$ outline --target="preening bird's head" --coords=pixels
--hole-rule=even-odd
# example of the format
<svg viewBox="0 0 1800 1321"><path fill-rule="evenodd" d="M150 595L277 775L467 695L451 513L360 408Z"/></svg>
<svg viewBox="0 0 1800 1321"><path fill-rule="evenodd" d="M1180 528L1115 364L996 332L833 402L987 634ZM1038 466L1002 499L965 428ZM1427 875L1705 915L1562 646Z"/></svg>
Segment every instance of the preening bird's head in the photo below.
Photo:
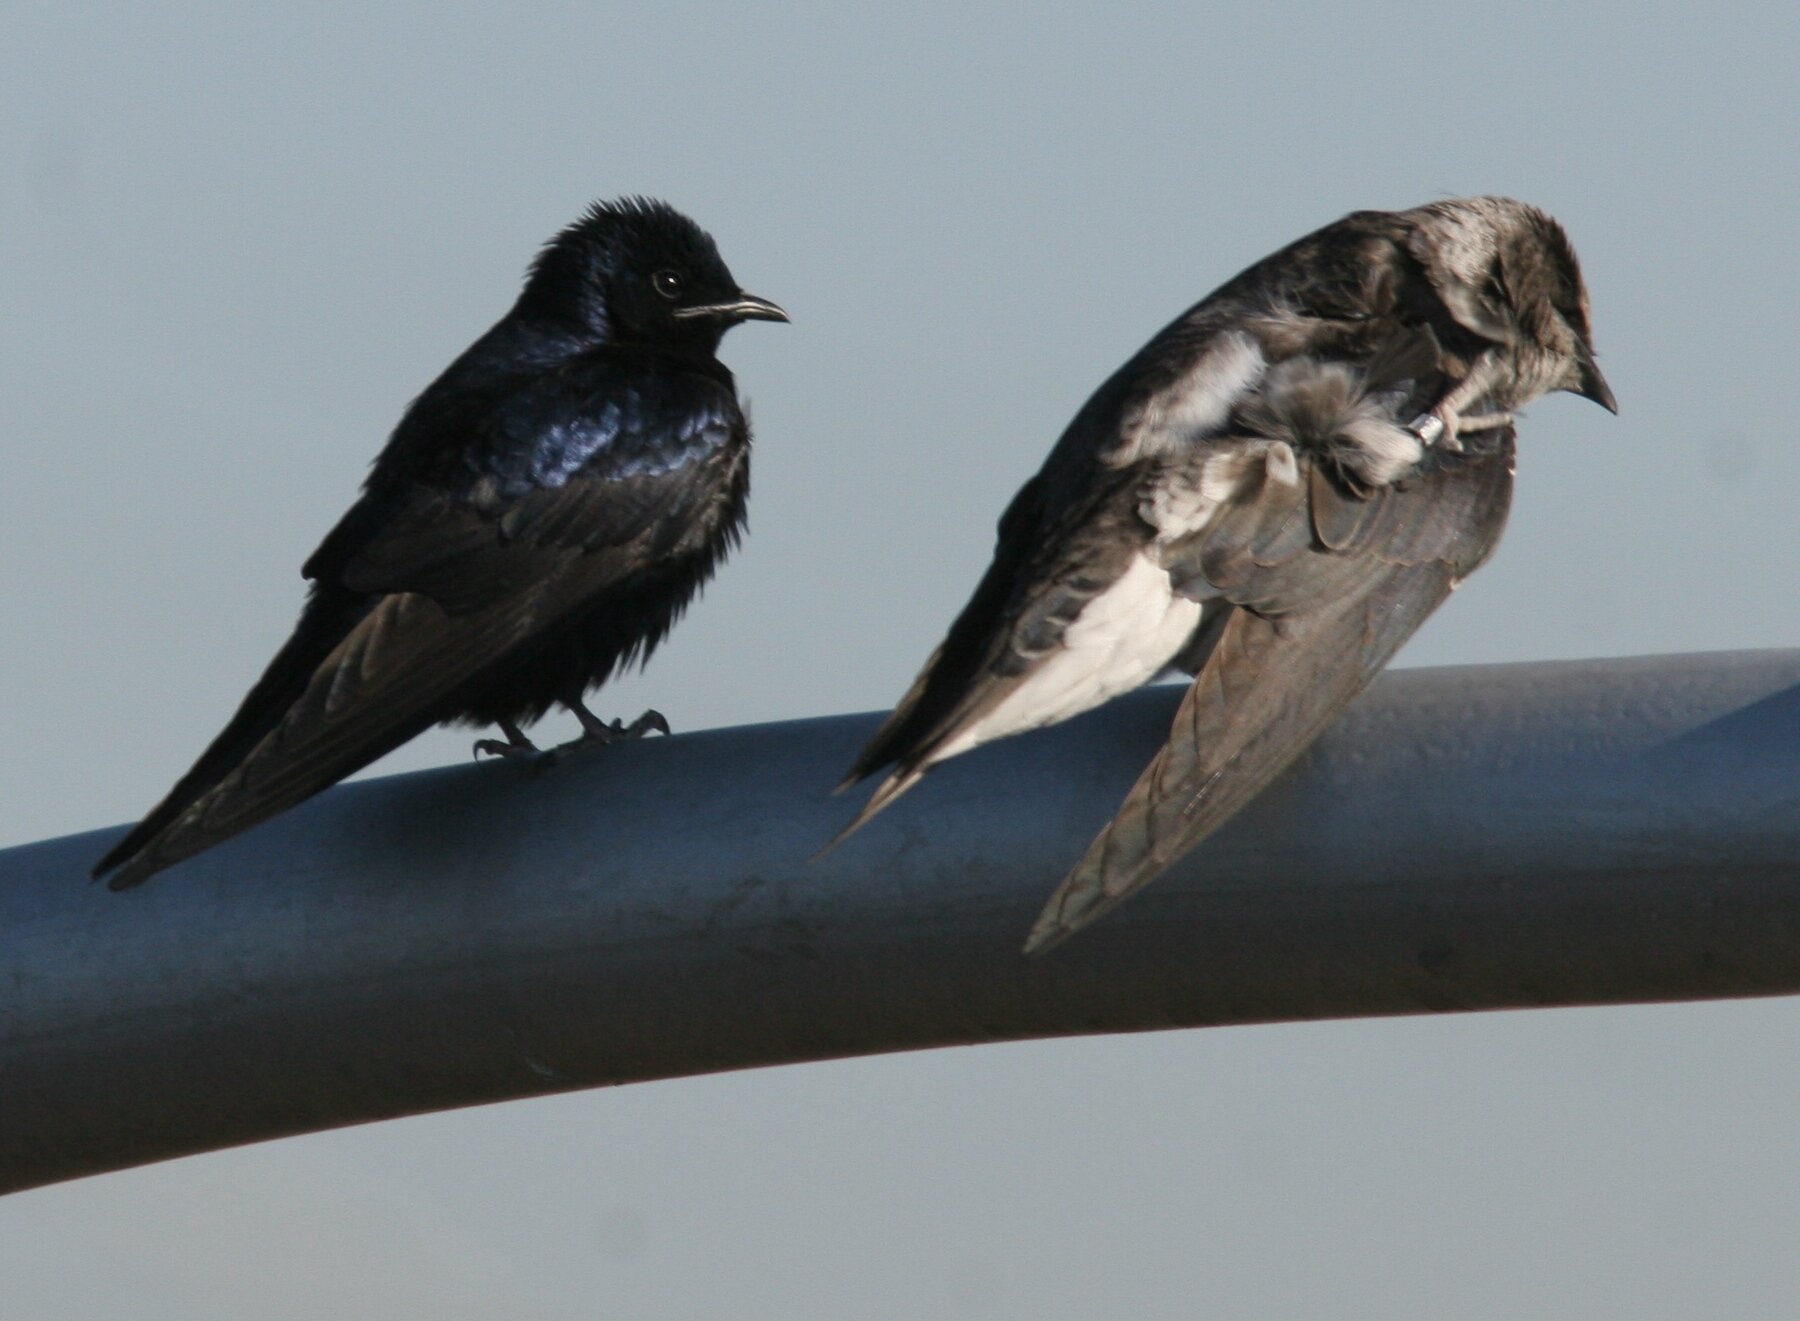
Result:
<svg viewBox="0 0 1800 1321"><path fill-rule="evenodd" d="M712 354L726 329L748 319L788 321L780 307L743 291L727 269L711 237L689 218L659 200L634 197L596 204L548 243L533 264L519 307L523 312L572 324L598 342L638 345L678 352Z"/></svg>
<svg viewBox="0 0 1800 1321"><path fill-rule="evenodd" d="M1514 397L1501 401L1506 407L1517 407L1544 393L1559 390L1577 393L1616 413L1616 402L1594 358L1587 295L1575 252L1559 222L1533 206L1505 197L1472 197L1431 203L1410 213L1415 222L1410 250L1424 265L1438 293L1459 324L1513 351Z"/></svg>

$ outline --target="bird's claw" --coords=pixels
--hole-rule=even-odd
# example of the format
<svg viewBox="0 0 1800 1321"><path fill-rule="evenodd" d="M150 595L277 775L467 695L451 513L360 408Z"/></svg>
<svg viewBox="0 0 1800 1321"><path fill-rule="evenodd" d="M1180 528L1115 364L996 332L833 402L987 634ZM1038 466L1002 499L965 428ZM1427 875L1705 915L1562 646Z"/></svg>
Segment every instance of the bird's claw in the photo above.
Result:
<svg viewBox="0 0 1800 1321"><path fill-rule="evenodd" d="M562 745L559 749L573 749L590 746L604 746L643 737L652 732L669 735L671 731L666 718L658 711L652 709L646 711L627 726L619 717L609 723L594 719L585 722L582 737Z"/></svg>
<svg viewBox="0 0 1800 1321"><path fill-rule="evenodd" d="M643 737L653 732L669 735L671 730L667 719L655 709L647 710L628 725L618 718L605 723L581 707L576 713L582 717L583 732L580 737L542 751L522 734L509 729L509 738L504 740L490 738L478 740L473 744L473 754L478 761L482 756L494 756L516 761L529 759L534 770L541 771L551 769L567 755Z"/></svg>
<svg viewBox="0 0 1800 1321"><path fill-rule="evenodd" d="M671 727L663 714L654 709L647 709L635 720L621 731L623 738L641 738L652 732L656 732L666 736L672 736ZM616 720L612 723L616 726L620 723Z"/></svg>
<svg viewBox="0 0 1800 1321"><path fill-rule="evenodd" d="M671 730L666 718L655 709L647 710L628 725L618 718L606 723L582 709L576 712L582 717L583 735L548 750L538 757L536 767L547 770L564 756L643 737L652 732L669 735Z"/></svg>

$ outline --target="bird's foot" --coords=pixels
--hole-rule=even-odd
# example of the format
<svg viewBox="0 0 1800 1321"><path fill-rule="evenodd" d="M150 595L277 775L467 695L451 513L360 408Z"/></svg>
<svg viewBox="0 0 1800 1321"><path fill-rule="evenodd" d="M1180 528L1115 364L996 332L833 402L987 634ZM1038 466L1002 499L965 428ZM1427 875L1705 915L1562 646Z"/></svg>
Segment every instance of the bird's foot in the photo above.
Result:
<svg viewBox="0 0 1800 1321"><path fill-rule="evenodd" d="M1465 415L1440 405L1415 419L1408 429L1426 446L1459 453L1465 449L1461 436L1498 430L1513 423L1514 415L1509 412L1493 412Z"/></svg>
<svg viewBox="0 0 1800 1321"><path fill-rule="evenodd" d="M648 709L628 725L616 718L608 724L595 720L591 726L584 722L584 734L580 742L595 742L605 744L641 738L653 732L667 736L672 733L665 716L653 709Z"/></svg>
<svg viewBox="0 0 1800 1321"><path fill-rule="evenodd" d="M666 718L655 709L647 710L628 725L618 718L607 722L594 715L581 703L567 703L581 722L584 731L580 737L557 746L543 753L539 760L539 765L547 767L566 755L643 737L654 731L668 736L671 731Z"/></svg>
<svg viewBox="0 0 1800 1321"><path fill-rule="evenodd" d="M535 770L547 770L567 755L602 746L643 737L652 732L668 735L671 731L666 718L656 710L647 710L628 725L618 718L606 723L577 702L567 704L581 721L583 732L580 737L541 751L517 726L507 722L497 722L506 739L481 739L474 744L473 751L477 759L485 755L517 760L530 760Z"/></svg>
<svg viewBox="0 0 1800 1321"><path fill-rule="evenodd" d="M1459 434L1494 430L1511 425L1515 416L1509 412L1491 412L1480 414L1463 416L1458 419L1457 428Z"/></svg>
<svg viewBox="0 0 1800 1321"><path fill-rule="evenodd" d="M1408 427L1426 447L1437 446L1445 450L1459 452L1464 448L1459 439L1461 434L1498 429L1512 423L1512 414L1505 412L1470 414L1463 411L1483 398L1491 389L1496 369L1491 355L1486 355L1473 364L1463 379L1431 409L1414 420Z"/></svg>
<svg viewBox="0 0 1800 1321"><path fill-rule="evenodd" d="M1463 424L1454 411L1440 405L1415 419L1408 428L1427 448L1435 446L1452 452L1462 449L1457 436Z"/></svg>
<svg viewBox="0 0 1800 1321"><path fill-rule="evenodd" d="M506 736L506 740L484 739L475 741L472 751L476 760L485 755L514 759L537 755L539 751L535 744L513 723L502 721L498 725Z"/></svg>

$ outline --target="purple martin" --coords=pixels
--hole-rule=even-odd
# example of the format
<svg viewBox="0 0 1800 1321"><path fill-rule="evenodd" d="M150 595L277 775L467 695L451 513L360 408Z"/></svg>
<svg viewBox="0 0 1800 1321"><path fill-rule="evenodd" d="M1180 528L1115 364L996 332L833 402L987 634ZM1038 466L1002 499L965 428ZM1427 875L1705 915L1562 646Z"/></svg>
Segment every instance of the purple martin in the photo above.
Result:
<svg viewBox="0 0 1800 1321"><path fill-rule="evenodd" d="M744 530L751 434L729 371L715 356L725 330L747 319L787 321L779 306L740 290L706 231L663 202L630 198L595 205L548 243L533 262L516 304L413 401L370 471L360 497L302 568L312 586L295 630L225 728L172 790L94 869L119 890L302 802L438 723L494 724L505 738L477 743L478 752L533 752L521 728L560 703L580 719L588 743L667 726L652 712L628 730L603 722L584 707L583 695L625 666L647 659Z"/></svg>
<svg viewBox="0 0 1800 1321"><path fill-rule="evenodd" d="M984 743L1065 720L1174 668L1193 677L1167 742L1043 911L1025 949L1047 949L1123 900L1228 820L1307 748L1437 606L1493 552L1509 510L1514 464L1514 411L1550 390L1572 391L1617 412L1592 352L1587 295L1566 233L1544 212L1507 198L1447 199L1404 212L1355 212L1258 262L1178 318L1098 388L1000 520L994 562L923 672L856 761L845 785L892 767L840 840L912 787L933 766Z"/></svg>

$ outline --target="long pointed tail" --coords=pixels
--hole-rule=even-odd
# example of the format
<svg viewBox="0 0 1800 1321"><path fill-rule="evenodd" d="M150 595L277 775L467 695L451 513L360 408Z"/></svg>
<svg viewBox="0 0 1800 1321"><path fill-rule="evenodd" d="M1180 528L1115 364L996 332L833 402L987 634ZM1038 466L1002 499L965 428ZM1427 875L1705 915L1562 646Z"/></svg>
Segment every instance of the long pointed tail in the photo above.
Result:
<svg viewBox="0 0 1800 1321"><path fill-rule="evenodd" d="M344 593L320 594L310 599L291 638L277 654L224 729L158 805L99 861L91 874L97 879L112 873L108 885L115 890L131 887L206 846L203 842L187 848L169 837L172 827L202 799L233 773L281 720L306 689L320 663L368 611L367 600Z"/></svg>

